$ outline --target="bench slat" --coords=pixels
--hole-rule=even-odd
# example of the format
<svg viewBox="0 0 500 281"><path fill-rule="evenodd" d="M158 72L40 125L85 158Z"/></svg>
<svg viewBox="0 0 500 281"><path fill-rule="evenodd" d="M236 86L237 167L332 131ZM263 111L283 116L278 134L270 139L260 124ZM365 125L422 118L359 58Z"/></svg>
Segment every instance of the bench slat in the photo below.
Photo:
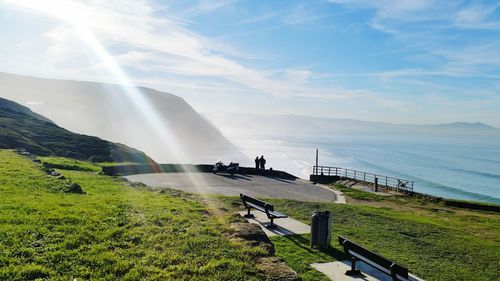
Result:
<svg viewBox="0 0 500 281"><path fill-rule="evenodd" d="M250 202L246 202L247 205L251 207L260 211L265 212L266 209L264 207L254 204Z"/></svg>
<svg viewBox="0 0 500 281"><path fill-rule="evenodd" d="M284 214L278 212L272 211L272 212L270 211L267 213L275 218L287 218L288 216Z"/></svg>
<svg viewBox="0 0 500 281"><path fill-rule="evenodd" d="M360 260L361 260L383 272L391 276L391 266L396 274L404 278L409 278L408 269L397 264L387 259L386 258L366 249L359 245L343 237L339 236L339 241L340 245L344 246L347 251L346 255L347 254L354 256Z"/></svg>
<svg viewBox="0 0 500 281"><path fill-rule="evenodd" d="M287 218L288 216L284 214L274 211L274 207L273 205L263 201L247 196L243 194L239 194L242 201L246 208L252 208L260 211L266 213L267 217L270 219L272 224L272 219L281 218Z"/></svg>

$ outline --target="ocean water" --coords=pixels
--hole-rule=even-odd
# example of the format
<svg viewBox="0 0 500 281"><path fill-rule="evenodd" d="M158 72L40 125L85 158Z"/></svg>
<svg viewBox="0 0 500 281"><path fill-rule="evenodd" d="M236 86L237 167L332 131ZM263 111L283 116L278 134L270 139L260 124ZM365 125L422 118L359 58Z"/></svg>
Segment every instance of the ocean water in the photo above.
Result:
<svg viewBox="0 0 500 281"><path fill-rule="evenodd" d="M376 136L361 136L340 136L332 138L266 138L237 142L248 156L264 154L268 161L269 167L285 170L303 178L308 178L315 160L315 149L319 148L319 164L326 166L335 166L406 179L415 180L414 191L449 198L488 202L500 204L500 137L468 137L460 136L438 137Z"/></svg>

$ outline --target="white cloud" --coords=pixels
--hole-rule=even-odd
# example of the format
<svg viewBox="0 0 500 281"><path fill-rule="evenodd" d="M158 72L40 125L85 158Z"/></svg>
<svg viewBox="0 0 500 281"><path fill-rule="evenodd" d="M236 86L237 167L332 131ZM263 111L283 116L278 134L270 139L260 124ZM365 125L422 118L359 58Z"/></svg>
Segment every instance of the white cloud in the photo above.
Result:
<svg viewBox="0 0 500 281"><path fill-rule="evenodd" d="M238 0L200 0L196 5L190 8L183 12L178 16L183 17L191 17L198 16L204 14L213 12L219 9L233 5Z"/></svg>
<svg viewBox="0 0 500 281"><path fill-rule="evenodd" d="M500 36L475 36L475 30L482 30L486 32L500 29L500 18L492 16L500 7L500 3L495 3L479 1L449 1L427 0L328 0L333 3L359 9L368 9L374 11L373 17L369 20L369 25L374 29L391 35L403 45L405 52L409 51L414 54L414 59L420 63L425 62L433 65L422 69L405 69L379 73L386 78L402 76L437 76L464 77L468 76L488 78L498 78L500 65ZM411 59L410 55L405 56Z"/></svg>
<svg viewBox="0 0 500 281"><path fill-rule="evenodd" d="M485 5L479 2L475 2L461 9L455 13L454 18L454 22L457 26L465 28L480 29L500 29L500 20L490 20L490 16L500 7L500 3L493 5Z"/></svg>
<svg viewBox="0 0 500 281"><path fill-rule="evenodd" d="M309 84L308 78L313 74L309 71L302 71L300 80L296 80L298 72L283 70L263 70L247 67L227 57L224 53L225 49L218 49L214 47L220 45L185 28L185 23L179 23L167 17L158 18L155 14L155 9L145 3L130 0L114 2L104 1L93 1L92 5L77 1L47 1L43 3L36 1L19 0L9 3L23 7L28 10L38 12L59 20L59 25L45 34L52 41L46 53L52 58L67 65L70 59L81 60L83 56L86 61L93 62L88 68L96 70L101 64L96 62L89 50L81 47L86 39L79 31L79 26L83 25L91 31L101 42L121 65L146 71L158 71L179 75L222 78L239 84L247 88L253 89L276 96L285 96L304 95L309 92L317 91ZM195 9L208 11L211 2L203 2ZM125 48L126 52L112 52L114 46ZM214 9L222 5L218 3Z"/></svg>
<svg viewBox="0 0 500 281"><path fill-rule="evenodd" d="M499 56L496 52L500 44L493 42L475 42L474 46L446 46L442 41L441 30L449 28L458 29L476 26L493 28L495 21L490 17L494 10L491 6L466 6L444 1L405 1L331 0L336 3L356 8L370 9L374 11L371 26L383 32L388 32L400 41L404 42L409 53L418 48L426 56L443 60L432 67L419 67L342 76L360 76L362 80L374 77L383 82L376 85L374 90L359 89L356 84L349 89L330 83L316 83L318 79L343 77L310 71L310 66L268 69L254 67L246 60L253 59L253 55L243 54L226 44L227 40L216 40L203 36L191 30L194 16L230 7L234 1L202 1L184 13L174 13L167 7L157 7L149 2L128 0L118 1L95 0L90 2L49 0L45 1L28 0L7 1L5 7L17 7L52 19L55 23L44 35L51 42L46 51L47 56L38 64L63 74L82 77L86 80L112 81L112 77L104 75L106 67L85 43L85 39L79 32L78 26L85 25L106 48L117 63L140 77L132 77L134 81L157 85L163 89L181 88L261 95L271 95L278 99L303 98L325 101L354 101L360 103L368 103L375 108L401 108L410 104L401 93L389 99L388 94L382 92L385 85L398 79L412 79L417 82L421 76L439 76L462 77L478 76L498 78L498 73L487 72L500 66ZM309 7L297 6L293 13L271 12L235 24L240 25L263 21L275 17L280 25L268 27L274 29L289 25L301 25L321 19L324 11Z"/></svg>

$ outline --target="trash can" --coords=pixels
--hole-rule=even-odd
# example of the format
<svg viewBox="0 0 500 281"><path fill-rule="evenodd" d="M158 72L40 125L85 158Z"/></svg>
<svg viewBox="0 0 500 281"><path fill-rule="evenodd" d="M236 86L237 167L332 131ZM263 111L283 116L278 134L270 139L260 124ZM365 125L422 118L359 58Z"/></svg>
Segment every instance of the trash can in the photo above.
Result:
<svg viewBox="0 0 500 281"><path fill-rule="evenodd" d="M311 247L316 247L322 249L328 249L330 245L331 240L332 226L332 212L328 211L315 211L311 218Z"/></svg>

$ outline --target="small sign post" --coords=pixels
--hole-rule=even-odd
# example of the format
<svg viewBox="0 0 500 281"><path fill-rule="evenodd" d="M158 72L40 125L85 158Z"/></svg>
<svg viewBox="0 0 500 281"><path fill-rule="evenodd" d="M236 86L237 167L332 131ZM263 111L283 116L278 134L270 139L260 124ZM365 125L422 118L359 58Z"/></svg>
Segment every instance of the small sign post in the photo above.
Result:
<svg viewBox="0 0 500 281"><path fill-rule="evenodd" d="M316 156L315 171L313 174L315 174L315 184L317 184L318 180L318 173L319 175L318 170L318 149L316 149Z"/></svg>

